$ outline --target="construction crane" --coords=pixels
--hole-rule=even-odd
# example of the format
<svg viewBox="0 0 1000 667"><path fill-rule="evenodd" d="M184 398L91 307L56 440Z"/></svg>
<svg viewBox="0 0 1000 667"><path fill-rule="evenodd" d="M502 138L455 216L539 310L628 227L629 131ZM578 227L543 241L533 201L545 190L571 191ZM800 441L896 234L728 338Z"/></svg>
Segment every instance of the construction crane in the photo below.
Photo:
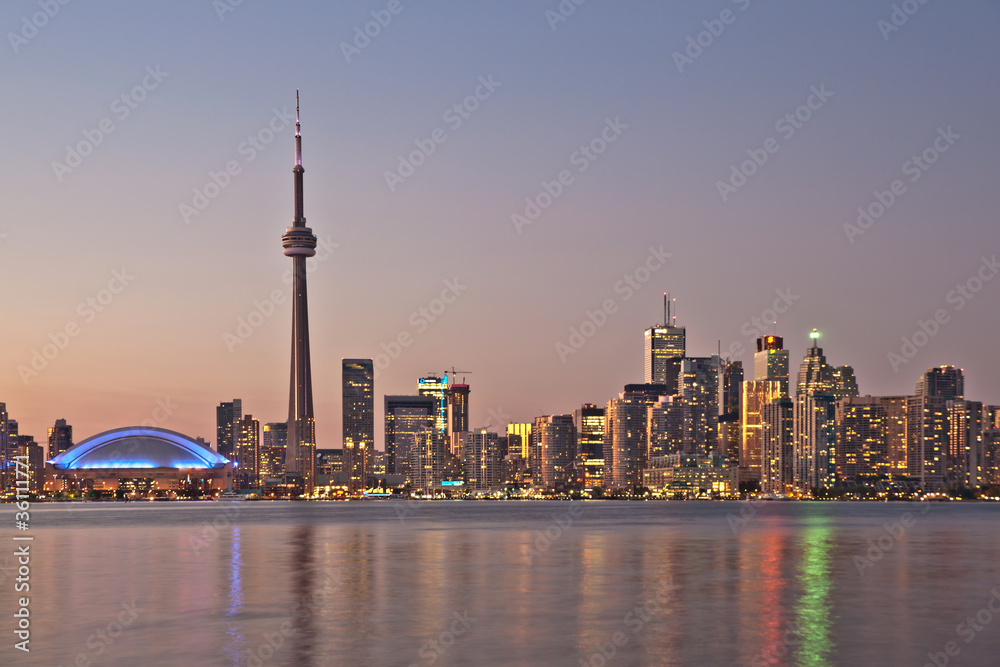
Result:
<svg viewBox="0 0 1000 667"><path fill-rule="evenodd" d="M467 375L473 373L470 371L458 370L454 366L450 369L446 369L444 372L445 383L448 384L449 373L452 378L459 374ZM465 379L463 376L461 384L465 384Z"/></svg>

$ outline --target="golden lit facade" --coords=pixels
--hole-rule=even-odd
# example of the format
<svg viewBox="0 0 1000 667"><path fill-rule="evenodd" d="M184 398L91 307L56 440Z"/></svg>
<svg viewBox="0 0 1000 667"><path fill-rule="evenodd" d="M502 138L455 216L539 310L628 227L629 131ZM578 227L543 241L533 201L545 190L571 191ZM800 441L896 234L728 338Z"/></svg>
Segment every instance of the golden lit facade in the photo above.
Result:
<svg viewBox="0 0 1000 667"><path fill-rule="evenodd" d="M741 411L741 442L739 466L748 470L759 481L762 467L762 428L761 413L763 406L776 399L781 398L781 385L779 381L773 380L755 380L745 382L742 396Z"/></svg>
<svg viewBox="0 0 1000 667"><path fill-rule="evenodd" d="M526 461L530 459L530 452L533 424L529 423L511 423L507 425L507 435L517 435L520 439L520 451L509 451L508 454L518 454Z"/></svg>

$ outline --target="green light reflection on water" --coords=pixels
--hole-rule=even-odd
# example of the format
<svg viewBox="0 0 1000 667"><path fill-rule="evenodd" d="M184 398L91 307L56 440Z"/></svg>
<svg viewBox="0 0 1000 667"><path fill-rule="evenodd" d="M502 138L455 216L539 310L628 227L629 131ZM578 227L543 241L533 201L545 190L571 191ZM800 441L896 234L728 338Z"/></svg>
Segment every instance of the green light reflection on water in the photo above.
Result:
<svg viewBox="0 0 1000 667"><path fill-rule="evenodd" d="M823 666L831 664L830 657L834 647L831 636L830 601L830 553L833 531L825 517L816 516L806 518L802 537L804 544L799 576L802 587L802 593L796 606L796 619L800 630L799 645L796 654L796 664L803 666Z"/></svg>

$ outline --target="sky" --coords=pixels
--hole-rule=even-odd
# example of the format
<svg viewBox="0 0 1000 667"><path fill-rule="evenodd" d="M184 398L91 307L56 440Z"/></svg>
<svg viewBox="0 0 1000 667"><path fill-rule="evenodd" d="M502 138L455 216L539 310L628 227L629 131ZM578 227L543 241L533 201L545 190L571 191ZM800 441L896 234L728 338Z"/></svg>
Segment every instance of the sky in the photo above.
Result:
<svg viewBox="0 0 1000 667"><path fill-rule="evenodd" d="M925 368L951 363L965 369L967 398L1000 404L1000 357L997 342L1000 169L999 5L991 0L946 2L713 0L695 3L624 0L363 1L338 3L184 0L167 3L12 0L0 6L0 84L2 88L0 257L5 321L0 372L0 399L25 432L41 440L56 418L68 419L77 441L105 430L144 422L215 441L215 405L236 398L262 423L286 420L289 381L291 260L281 254L280 237L291 220L295 91L300 89L306 217L321 244L308 283L318 447L341 447L341 358L376 359L376 442L382 447L382 395L414 393L418 376L457 367L471 387L471 422L474 428L572 411L585 402L603 403L643 376L642 331L662 321L662 294L670 292L692 356L722 353L751 367L755 336L774 331L785 338L794 374L816 327L830 364L854 366L862 395L908 394Z"/></svg>

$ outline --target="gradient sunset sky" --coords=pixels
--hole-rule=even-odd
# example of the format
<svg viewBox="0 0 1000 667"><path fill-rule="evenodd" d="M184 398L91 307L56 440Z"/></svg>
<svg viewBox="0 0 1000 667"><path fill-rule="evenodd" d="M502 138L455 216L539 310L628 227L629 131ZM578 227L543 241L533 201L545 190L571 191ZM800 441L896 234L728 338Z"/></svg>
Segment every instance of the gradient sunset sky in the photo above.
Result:
<svg viewBox="0 0 1000 667"><path fill-rule="evenodd" d="M793 304L777 319L795 372L816 326L829 363L854 365L862 394L908 394L925 368L950 363L965 368L967 397L1000 404L1000 355L996 351L1000 278L986 280L970 299L951 292L977 276L993 278L992 258L1000 254L1000 131L1000 6L993 0L918 3L721 0L693 3L588 0L563 17L558 0L294 2L184 0L170 3L71 2L45 17L37 0L12 0L1 7L3 116L0 173L5 192L0 237L5 319L0 401L38 441L60 416L74 425L76 439L169 413L159 425L215 442L215 405L238 396L263 423L287 418L291 313L280 238L291 217L295 90L301 89L306 219L330 249L309 277L312 359L319 447L340 447L340 359L375 356L403 333L413 339L376 379L376 434L382 447L382 395L414 393L417 377L454 366L470 372L472 426L571 411L584 402L603 403L629 382L642 382L642 330L662 320L662 293L673 293L692 356L743 348L743 365L751 368L755 324L784 292ZM609 300L614 310L577 351L561 358L556 347ZM529 226L511 222L565 170L563 190ZM893 368L888 356L937 314L942 322L906 362ZM225 337L277 290L281 302L237 345ZM434 151L401 183L385 175L435 135ZM661 249L670 256L637 291L619 284ZM445 290L447 280L465 288L431 323L418 314ZM877 197L894 202L859 235L844 231ZM735 166L761 153L741 187L719 193ZM65 344L36 375L24 371L49 342ZM616 140L592 160L576 152L603 133ZM209 201L195 199L228 164L233 172ZM479 89L472 113L448 112ZM926 170L910 161L930 149ZM795 123L781 120L811 101ZM84 157L66 157L82 141Z"/></svg>

